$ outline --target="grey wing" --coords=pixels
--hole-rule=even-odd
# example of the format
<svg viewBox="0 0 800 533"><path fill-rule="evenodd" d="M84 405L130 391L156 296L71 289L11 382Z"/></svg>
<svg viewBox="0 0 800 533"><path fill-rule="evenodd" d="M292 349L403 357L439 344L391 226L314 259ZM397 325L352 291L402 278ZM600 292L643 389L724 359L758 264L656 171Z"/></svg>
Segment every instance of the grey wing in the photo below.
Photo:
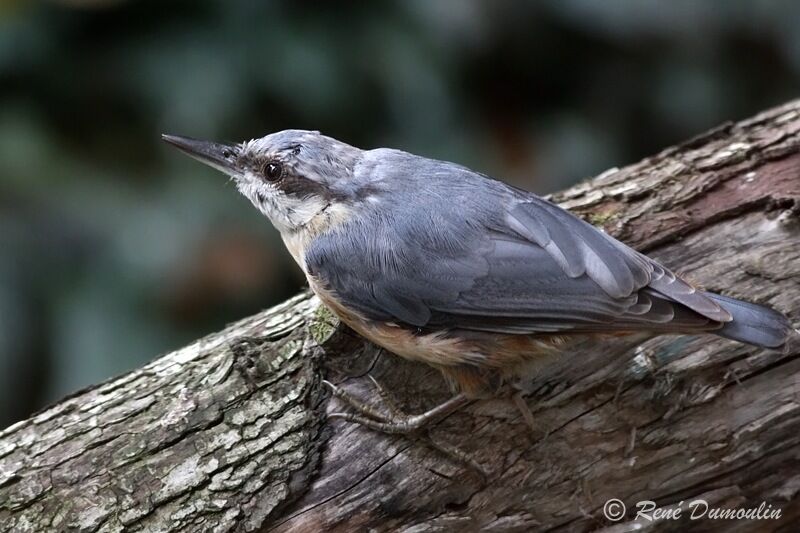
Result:
<svg viewBox="0 0 800 533"><path fill-rule="evenodd" d="M655 299L669 301L686 307L695 313L716 322L726 322L731 320L731 315L714 300L695 288L655 261L639 253L567 211L549 202L532 195L508 210L505 221L511 231L542 247L570 279L579 280L587 278L596 283L608 297L617 300L624 300L638 294L642 304ZM531 252L518 250L508 255ZM636 307L628 312L639 312Z"/></svg>
<svg viewBox="0 0 800 533"><path fill-rule="evenodd" d="M492 181L490 187L481 187L481 195L470 195L468 184L459 184L464 190L448 187L449 202L435 201L437 189L431 189L426 199L414 198L415 203L397 203L406 207L364 215L315 240L306 255L307 270L330 288L343 303L370 319L394 322L420 328L451 328L525 334L571 331L655 330L672 331L707 328L731 318L718 304L661 266L557 206L539 198Z"/></svg>

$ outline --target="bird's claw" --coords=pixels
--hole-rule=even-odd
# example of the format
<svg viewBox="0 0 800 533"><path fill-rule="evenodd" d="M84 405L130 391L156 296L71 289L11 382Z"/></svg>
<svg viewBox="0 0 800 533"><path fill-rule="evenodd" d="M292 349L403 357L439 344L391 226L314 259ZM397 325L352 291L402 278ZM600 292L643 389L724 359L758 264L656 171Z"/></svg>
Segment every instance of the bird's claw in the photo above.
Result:
<svg viewBox="0 0 800 533"><path fill-rule="evenodd" d="M358 399L344 389L324 379L323 384L330 389L332 394L343 401L363 416L339 412L327 415L332 418L339 418L360 424L375 430L392 434L406 434L414 432L466 405L470 400L462 394L454 396L445 402L423 413L415 415L408 415L398 408L390 398L387 392L372 378L373 383L390 414L387 415Z"/></svg>
<svg viewBox="0 0 800 533"><path fill-rule="evenodd" d="M369 377L389 415L357 398L345 389L325 380L321 383L330 390L333 396L341 400L358 413L336 412L329 414L329 418L343 419L383 433L408 435L412 436L455 461L463 463L478 473L484 482L487 478L487 474L479 464L467 454L458 448L435 441L428 432L422 431L427 425L453 412L470 401L462 395L458 395L426 412L415 415L408 415L399 408L387 390L373 377Z"/></svg>

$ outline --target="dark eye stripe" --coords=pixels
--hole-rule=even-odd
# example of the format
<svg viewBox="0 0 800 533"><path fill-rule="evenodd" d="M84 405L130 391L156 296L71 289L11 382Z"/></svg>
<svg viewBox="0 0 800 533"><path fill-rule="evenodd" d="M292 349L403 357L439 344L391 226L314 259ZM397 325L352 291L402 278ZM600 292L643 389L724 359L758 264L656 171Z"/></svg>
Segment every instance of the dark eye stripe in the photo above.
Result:
<svg viewBox="0 0 800 533"><path fill-rule="evenodd" d="M304 196L317 195L326 197L326 188L319 183L301 176L290 174L286 174L278 186L286 193L299 196Z"/></svg>

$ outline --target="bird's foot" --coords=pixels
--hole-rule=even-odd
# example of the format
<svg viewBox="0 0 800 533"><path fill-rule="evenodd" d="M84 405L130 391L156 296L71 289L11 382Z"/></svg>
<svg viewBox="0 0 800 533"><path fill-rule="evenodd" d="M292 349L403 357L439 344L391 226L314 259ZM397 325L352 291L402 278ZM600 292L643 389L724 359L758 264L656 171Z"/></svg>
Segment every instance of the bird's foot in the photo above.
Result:
<svg viewBox="0 0 800 533"><path fill-rule="evenodd" d="M457 410L471 401L461 393L437 406L423 413L415 415L408 415L399 408L389 394L373 377L369 377L388 412L387 414L355 397L345 389L327 381L322 381L332 394L360 414L337 412L329 414L329 418L338 418L353 422L378 431L390 434L407 434L415 432Z"/></svg>
<svg viewBox="0 0 800 533"><path fill-rule="evenodd" d="M387 414L355 397L345 389L327 381L322 382L331 392L333 396L340 399L357 413L340 412L330 413L328 417L346 420L383 433L407 435L419 440L453 460L467 465L478 473L485 482L487 475L481 466L465 452L457 448L434 440L426 429L430 425L468 404L471 400L462 394L457 395L437 406L421 414L409 415L399 408L388 392L370 375L369 377L387 412Z"/></svg>

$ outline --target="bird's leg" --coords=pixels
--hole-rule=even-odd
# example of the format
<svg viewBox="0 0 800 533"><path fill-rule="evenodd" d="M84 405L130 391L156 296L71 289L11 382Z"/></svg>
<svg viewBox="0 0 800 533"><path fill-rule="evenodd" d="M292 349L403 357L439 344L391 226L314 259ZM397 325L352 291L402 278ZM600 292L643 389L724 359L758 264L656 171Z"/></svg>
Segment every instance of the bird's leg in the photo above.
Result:
<svg viewBox="0 0 800 533"><path fill-rule="evenodd" d="M329 418L338 418L353 422L377 431L392 434L406 434L414 432L433 422L438 420L468 404L471 400L462 394L458 394L439 405L423 413L415 415L408 415L400 410L388 396L387 392L373 379L377 391L390 413L387 415L361 401L342 388L327 381L322 381L330 390L333 395L343 401L360 414L338 412L329 414Z"/></svg>
<svg viewBox="0 0 800 533"><path fill-rule="evenodd" d="M461 449L435 440L429 431L421 431L428 425L467 405L471 400L463 394L459 394L423 413L416 415L408 415L398 407L388 391L375 379L375 378L368 376L390 415L385 415L375 408L358 399L346 390L327 381L322 381L330 390L332 395L340 399L363 416L355 414L338 412L327 415L331 418L340 418L366 427L378 431L390 434L403 434L423 443L454 461L462 464L476 472L484 483L489 478L487 473L477 462Z"/></svg>
<svg viewBox="0 0 800 533"><path fill-rule="evenodd" d="M331 392L334 397L338 398L351 407L363 415L375 420L385 420L388 418L382 412L357 398L345 389L334 384L326 380L321 381ZM344 418L343 413L333 413L327 416L334 418Z"/></svg>
<svg viewBox="0 0 800 533"><path fill-rule="evenodd" d="M452 460L465 465L476 472L484 483L489 476L481 466L465 452L456 447L435 441L429 431L421 431L428 425L454 412L471 401L464 394L459 394L423 413L416 415L408 415L398 407L388 391L375 379L370 375L369 377L389 415L384 414L377 409L363 402L344 389L324 380L324 384L334 395L360 414L338 412L330 414L328 418L340 418L374 430L390 434L403 434L420 441Z"/></svg>
<svg viewBox="0 0 800 533"><path fill-rule="evenodd" d="M532 431L536 431L535 421L532 413L523 395L522 391L518 391L512 395L512 401L520 413L523 419Z"/></svg>

